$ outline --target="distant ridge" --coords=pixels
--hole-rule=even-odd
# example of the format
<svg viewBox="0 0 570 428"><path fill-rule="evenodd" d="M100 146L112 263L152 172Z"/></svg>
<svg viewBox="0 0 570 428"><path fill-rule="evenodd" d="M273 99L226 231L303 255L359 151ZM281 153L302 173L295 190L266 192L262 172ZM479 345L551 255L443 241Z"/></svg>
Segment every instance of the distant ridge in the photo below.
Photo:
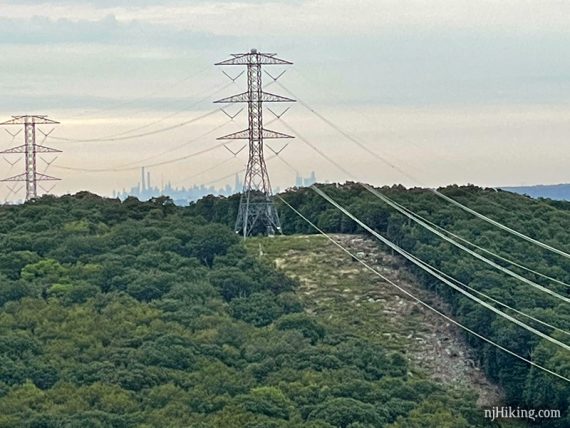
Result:
<svg viewBox="0 0 570 428"><path fill-rule="evenodd" d="M527 195L534 198L547 198L555 200L561 200L570 201L570 184L558 184L554 185L538 185L528 186L506 187L501 187L501 189L515 193Z"/></svg>

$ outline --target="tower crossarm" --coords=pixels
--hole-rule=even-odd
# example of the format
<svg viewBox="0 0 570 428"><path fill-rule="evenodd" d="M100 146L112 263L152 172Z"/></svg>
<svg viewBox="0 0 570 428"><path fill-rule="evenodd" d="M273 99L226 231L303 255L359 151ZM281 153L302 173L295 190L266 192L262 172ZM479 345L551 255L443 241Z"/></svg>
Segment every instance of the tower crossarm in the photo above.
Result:
<svg viewBox="0 0 570 428"><path fill-rule="evenodd" d="M0 154L17 154L26 153L26 146L24 145L20 146L19 146L11 148L6 150L0 151Z"/></svg>
<svg viewBox="0 0 570 428"><path fill-rule="evenodd" d="M27 181L27 175L28 174L24 173L15 176L0 180L0 182L18 182ZM35 172L35 181L61 181L61 179L40 173Z"/></svg>
<svg viewBox="0 0 570 428"><path fill-rule="evenodd" d="M221 99L213 102L216 103L236 103L259 102L296 102L295 100L290 98L266 92L254 92L250 100L250 95L247 91L243 93Z"/></svg>
<svg viewBox="0 0 570 428"><path fill-rule="evenodd" d="M0 123L0 126L9 125L17 125L32 124L36 125L51 124L57 124L61 123L50 119L48 119L46 115L28 115L26 116L13 116L10 120Z"/></svg>
<svg viewBox="0 0 570 428"><path fill-rule="evenodd" d="M0 154L19 154L26 153L26 145L21 145L23 146L18 146L13 148L2 151L0 151ZM62 151L60 150L47 147L39 145L35 145L35 152L38 153L61 153Z"/></svg>
<svg viewBox="0 0 570 428"><path fill-rule="evenodd" d="M0 180L0 182L15 182L26 181L27 179L27 175L24 173L15 176Z"/></svg>
<svg viewBox="0 0 570 428"><path fill-rule="evenodd" d="M60 150L44 146L38 145L36 145L35 148L36 153L62 153L62 151Z"/></svg>
<svg viewBox="0 0 570 428"><path fill-rule="evenodd" d="M61 181L61 179L40 173L37 173L36 171L35 177L36 181Z"/></svg>
<svg viewBox="0 0 570 428"><path fill-rule="evenodd" d="M293 63L276 57L276 54L268 53L259 53L254 48L251 52L243 54L232 54L233 58L214 64L221 66L232 65L242 65L240 66L249 65L292 65Z"/></svg>
<svg viewBox="0 0 570 428"><path fill-rule="evenodd" d="M217 140L222 140L245 139L249 139L250 134L249 129L244 130L230 134L217 138ZM263 139L276 139L283 138L287 139L290 138L294 138L293 136L275 131L263 129L262 133Z"/></svg>

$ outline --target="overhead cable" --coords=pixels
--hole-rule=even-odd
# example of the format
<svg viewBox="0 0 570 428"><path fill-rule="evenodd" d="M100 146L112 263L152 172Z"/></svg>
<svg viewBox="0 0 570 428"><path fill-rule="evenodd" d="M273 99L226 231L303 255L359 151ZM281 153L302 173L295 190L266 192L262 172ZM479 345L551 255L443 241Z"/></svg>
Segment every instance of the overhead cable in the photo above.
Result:
<svg viewBox="0 0 570 428"><path fill-rule="evenodd" d="M544 287L492 261L448 237L415 216L411 210L406 211L385 195L379 192L368 185L359 183L368 191L395 209L423 227L450 243L473 256L483 262L539 290L549 294L570 304L570 299ZM302 141L348 176L356 180L353 174L297 132L281 119L285 126L292 132Z"/></svg>
<svg viewBox="0 0 570 428"><path fill-rule="evenodd" d="M429 190L438 197L479 218L507 232L525 240L546 250L550 251L566 258L570 258L570 254L564 251L545 243L535 239L486 216L474 210L447 196L436 189L430 188ZM348 133L321 114L278 81L277 84L279 85L292 96L296 98L299 103L323 121L350 141L356 144L372 156L413 181L419 186L423 186L421 181L411 175L390 161L370 149L358 139Z"/></svg>
<svg viewBox="0 0 570 428"><path fill-rule="evenodd" d="M378 233L351 213L345 208L320 189L314 185L310 187L319 195L340 211L357 223L361 227L373 235L391 249L395 251L414 264L431 275L475 302L493 312L499 316L556 345L570 352L570 346L538 330L515 318L499 310L493 306L464 290L433 270L429 265L418 262L415 258L410 256L406 251L383 236Z"/></svg>
<svg viewBox="0 0 570 428"><path fill-rule="evenodd" d="M560 379L570 382L570 379L551 370L518 354L490 339L478 333L435 308L414 295L375 269L357 255L353 253L335 240L312 222L292 206L280 196L276 196L296 214L322 235L348 255L357 261L374 274L401 292L415 301L441 317L472 335L534 367L535 367Z"/></svg>

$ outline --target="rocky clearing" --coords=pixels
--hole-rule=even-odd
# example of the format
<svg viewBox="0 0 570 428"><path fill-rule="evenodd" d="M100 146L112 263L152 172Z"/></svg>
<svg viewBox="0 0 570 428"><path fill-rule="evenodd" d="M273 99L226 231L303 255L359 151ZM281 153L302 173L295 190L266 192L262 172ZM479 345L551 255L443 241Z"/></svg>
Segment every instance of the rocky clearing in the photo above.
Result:
<svg viewBox="0 0 570 428"><path fill-rule="evenodd" d="M382 344L386 348L403 352L411 364L411 376L428 376L434 380L449 386L458 386L475 391L479 396L478 404L482 406L498 405L501 401L501 393L497 386L488 381L476 362L457 327L411 299L370 271L322 236L300 236L248 240L248 247L261 257L271 259L281 270L300 281L300 293L310 311L330 325L342 326L352 333L368 337ZM398 259L381 250L375 241L358 235L330 235L336 240L382 274L419 298L445 313L451 313L448 307L437 295L424 289L401 264Z"/></svg>

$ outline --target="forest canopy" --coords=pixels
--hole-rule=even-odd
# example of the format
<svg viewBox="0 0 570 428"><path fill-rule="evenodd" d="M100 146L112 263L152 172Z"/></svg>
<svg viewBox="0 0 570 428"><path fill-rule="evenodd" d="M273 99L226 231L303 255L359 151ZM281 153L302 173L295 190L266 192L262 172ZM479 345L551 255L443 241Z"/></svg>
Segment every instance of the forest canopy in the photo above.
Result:
<svg viewBox="0 0 570 428"><path fill-rule="evenodd" d="M389 426L400 427L466 427L487 425L475 403L476 397L462 390L445 388L422 377L412 376L404 355L332 328L306 312L295 293L297 282L247 253L241 241L225 224L223 201L209 198L191 207L177 207L166 197L148 201L107 199L85 192L73 196L43 197L22 205L0 207L0 427L269 427L357 428ZM284 214L287 230L305 232ZM550 349L544 348L544 358L551 358Z"/></svg>

